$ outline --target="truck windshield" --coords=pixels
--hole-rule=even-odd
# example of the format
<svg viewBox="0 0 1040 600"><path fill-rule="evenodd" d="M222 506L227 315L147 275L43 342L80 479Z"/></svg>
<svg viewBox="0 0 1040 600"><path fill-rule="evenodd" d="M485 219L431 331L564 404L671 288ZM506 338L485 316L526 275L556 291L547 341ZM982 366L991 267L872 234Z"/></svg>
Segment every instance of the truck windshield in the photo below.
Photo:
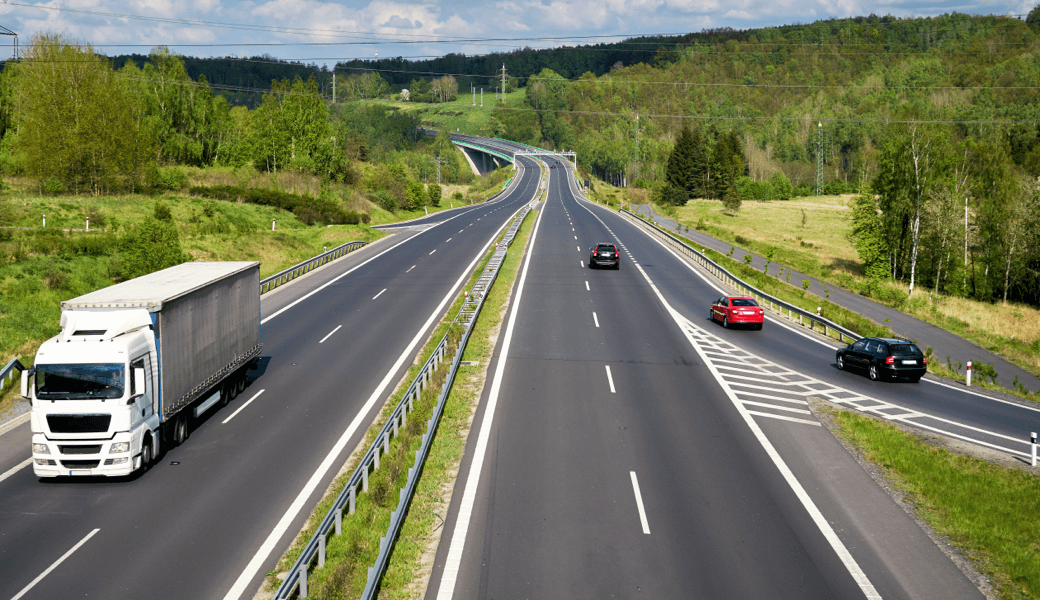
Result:
<svg viewBox="0 0 1040 600"><path fill-rule="evenodd" d="M75 399L117 399L123 396L125 381L125 368L123 364L114 363L98 364L37 365L35 377L36 398L50 400Z"/></svg>

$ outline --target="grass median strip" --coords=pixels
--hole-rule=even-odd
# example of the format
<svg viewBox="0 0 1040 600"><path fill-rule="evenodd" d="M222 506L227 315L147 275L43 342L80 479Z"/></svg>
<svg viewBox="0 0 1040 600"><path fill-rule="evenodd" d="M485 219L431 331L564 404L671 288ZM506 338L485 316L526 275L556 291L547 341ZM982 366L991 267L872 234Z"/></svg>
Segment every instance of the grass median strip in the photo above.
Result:
<svg viewBox="0 0 1040 600"><path fill-rule="evenodd" d="M380 469L371 474L369 493L358 493L355 514L343 518L342 535L328 538L325 566L309 573L309 596L313 598L357 597L364 590L368 568L374 564L379 548L379 539L386 531L411 465L448 370L447 364L438 370L408 418L407 428L382 459ZM434 442L401 534L394 548L391 563L383 579L380 597L410 597L419 573L415 567L437 525L432 507L442 497L441 487L453 478L465 444L465 432L479 389L473 397L470 378L487 367L468 367L461 368L446 405ZM496 281L488 296L469 343L476 356L483 356L487 336L486 315L498 318L510 290L534 220L532 211L517 234ZM354 453L308 521L291 548L282 558L277 569L269 573L264 588L257 597L269 597L279 584L279 575L290 568L345 485L365 451L361 450ZM367 433L359 448L368 448L407 388L450 326L455 334L452 343L457 344L462 332L461 325L450 325L465 298L461 293L442 322L435 330L416 361ZM473 273L465 289L469 290L486 265L493 248ZM464 360L473 360L468 348Z"/></svg>
<svg viewBox="0 0 1040 600"><path fill-rule="evenodd" d="M878 419L832 406L827 411L833 416L836 433L847 445L858 449L865 460L878 466L891 486L905 494L904 501L938 534L947 538L967 556L981 572L988 576L998 597L1007 599L1040 598L1040 522L1036 518L1040 511L1040 480L1035 469L1009 467L942 448L942 438L928 435L919 436Z"/></svg>

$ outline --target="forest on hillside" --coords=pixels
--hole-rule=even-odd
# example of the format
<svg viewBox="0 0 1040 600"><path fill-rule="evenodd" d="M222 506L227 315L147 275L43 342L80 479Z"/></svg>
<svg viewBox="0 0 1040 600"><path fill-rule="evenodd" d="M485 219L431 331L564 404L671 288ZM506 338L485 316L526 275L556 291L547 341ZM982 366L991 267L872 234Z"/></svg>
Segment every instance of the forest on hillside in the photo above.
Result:
<svg viewBox="0 0 1040 600"><path fill-rule="evenodd" d="M0 79L0 173L32 176L46 193L162 188L165 166L248 165L261 171L295 170L313 173L333 185L359 185L353 165L370 160L382 175L364 183L372 196L391 183L399 202L407 202L408 181L430 181L434 153L454 156L443 138L436 149L417 136L418 114L360 100L397 98L405 85L414 104L447 102L468 85L507 70L507 87L522 87L524 101L494 106L478 132L547 148L576 150L583 170L616 185L650 188L659 203L681 203L692 197L717 198L735 210L741 200L771 200L817 193L858 193L852 242L859 250L865 275L902 281L908 286L990 300L1018 300L1040 305L1040 99L1040 7L1025 19L957 14L911 19L872 16L742 31L719 29L670 38L644 38L616 43L468 57L452 55L429 61L388 60L343 62L335 67L337 100L332 102L332 73L309 65L266 60L188 59L158 48L146 57L107 59L56 35L33 40L21 61L6 64ZM444 169L449 181L469 176L456 155ZM234 94L255 94L261 89L261 101L234 106ZM87 102L57 93L70 88Z"/></svg>

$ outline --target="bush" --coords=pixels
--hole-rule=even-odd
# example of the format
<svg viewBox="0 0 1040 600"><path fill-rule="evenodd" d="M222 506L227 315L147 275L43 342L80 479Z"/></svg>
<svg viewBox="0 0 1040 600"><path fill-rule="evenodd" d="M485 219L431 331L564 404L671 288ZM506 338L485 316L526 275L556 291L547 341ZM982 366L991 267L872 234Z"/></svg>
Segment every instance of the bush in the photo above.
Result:
<svg viewBox="0 0 1040 600"><path fill-rule="evenodd" d="M160 201L155 203L153 213L154 218L160 221L168 222L172 222L173 218L171 208L166 204Z"/></svg>
<svg viewBox="0 0 1040 600"><path fill-rule="evenodd" d="M181 248L178 231L172 223L149 216L140 224L130 229L119 241L120 259L113 264L114 277L124 280L133 278L189 261L190 257Z"/></svg>
<svg viewBox="0 0 1040 600"><path fill-rule="evenodd" d="M980 361L972 363L973 376L980 381L984 381L988 379L990 383L995 384L998 376L993 365Z"/></svg>
<svg viewBox="0 0 1040 600"><path fill-rule="evenodd" d="M188 176L186 172L178 167L159 167L149 172L146 184L153 192L162 191L178 191L187 188L190 184Z"/></svg>
<svg viewBox="0 0 1040 600"><path fill-rule="evenodd" d="M397 209L397 203L392 193L387 190L379 190L374 192L372 196L371 201L381 208L388 211L392 212Z"/></svg>
<svg viewBox="0 0 1040 600"><path fill-rule="evenodd" d="M791 181L781 172L777 172L769 179L775 191L775 197L780 200L787 200L791 198L793 194L793 187Z"/></svg>
<svg viewBox="0 0 1040 600"><path fill-rule="evenodd" d="M795 187L791 197L808 197L814 195L814 188L809 184L801 184Z"/></svg>
<svg viewBox="0 0 1040 600"><path fill-rule="evenodd" d="M340 224L345 222L346 214L340 205L330 197L316 198L308 195L294 194L277 190L222 185L218 186L196 186L189 189L192 195L228 201L241 200L248 203L280 208L294 213L301 222L312 225L316 222L327 224Z"/></svg>
<svg viewBox="0 0 1040 600"><path fill-rule="evenodd" d="M441 186L437 184L430 184L427 189L427 194L430 206L439 207L443 192Z"/></svg>

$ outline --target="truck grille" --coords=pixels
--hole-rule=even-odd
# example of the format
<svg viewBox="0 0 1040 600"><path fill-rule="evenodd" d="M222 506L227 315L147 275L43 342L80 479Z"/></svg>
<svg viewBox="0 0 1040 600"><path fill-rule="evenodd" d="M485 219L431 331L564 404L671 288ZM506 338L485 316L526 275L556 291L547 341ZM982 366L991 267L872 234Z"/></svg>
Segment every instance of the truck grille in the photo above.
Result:
<svg viewBox="0 0 1040 600"><path fill-rule="evenodd" d="M61 454L67 455L90 454L99 454L101 451L101 445L58 445Z"/></svg>
<svg viewBox="0 0 1040 600"><path fill-rule="evenodd" d="M48 415L47 420L51 431L55 433L90 433L107 432L111 419L111 414L91 414L89 415Z"/></svg>
<svg viewBox="0 0 1040 600"><path fill-rule="evenodd" d="M61 462L64 467L68 469L92 469L98 467L100 460L62 460Z"/></svg>

